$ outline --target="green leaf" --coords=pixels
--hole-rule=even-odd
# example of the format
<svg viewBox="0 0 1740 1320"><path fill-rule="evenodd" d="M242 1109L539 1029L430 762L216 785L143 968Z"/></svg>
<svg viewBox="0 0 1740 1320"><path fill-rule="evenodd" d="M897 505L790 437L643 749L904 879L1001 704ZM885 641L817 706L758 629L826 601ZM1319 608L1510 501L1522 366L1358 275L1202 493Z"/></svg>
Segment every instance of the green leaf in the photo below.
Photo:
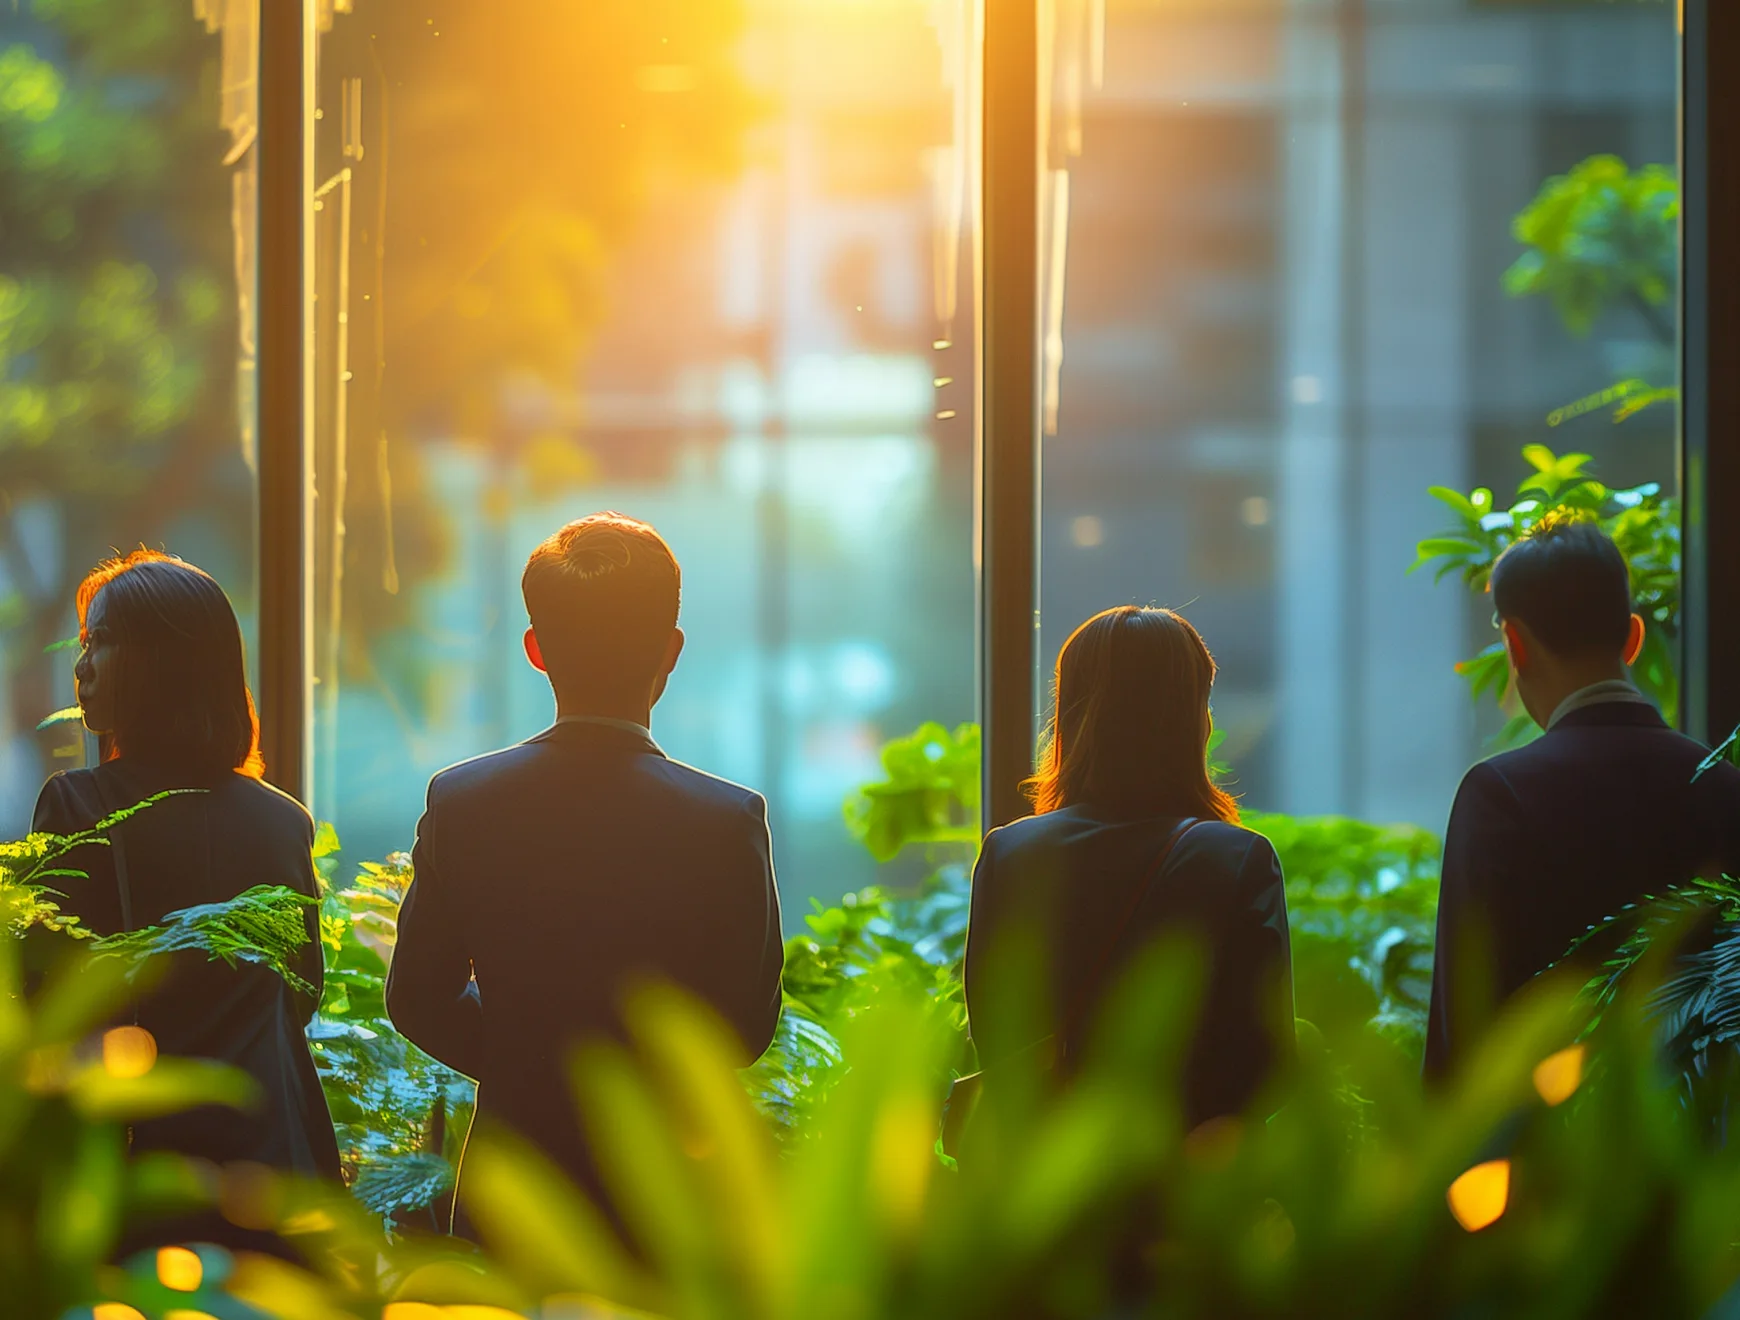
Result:
<svg viewBox="0 0 1740 1320"><path fill-rule="evenodd" d="M342 849L336 830L330 822L322 821L317 825L313 844L312 855L317 860L338 854Z"/></svg>
<svg viewBox="0 0 1740 1320"><path fill-rule="evenodd" d="M305 914L318 900L281 885L259 885L223 902L199 905L168 913L159 924L100 938L92 947L100 955L118 957L137 967L152 957L182 951L197 951L233 966L239 961L269 967L300 993L312 995L315 989L295 971L294 963L301 948L308 943Z"/></svg>
<svg viewBox="0 0 1740 1320"><path fill-rule="evenodd" d="M81 707L76 705L57 710L42 719L35 728L39 731L62 724L81 722L83 718L83 712Z"/></svg>

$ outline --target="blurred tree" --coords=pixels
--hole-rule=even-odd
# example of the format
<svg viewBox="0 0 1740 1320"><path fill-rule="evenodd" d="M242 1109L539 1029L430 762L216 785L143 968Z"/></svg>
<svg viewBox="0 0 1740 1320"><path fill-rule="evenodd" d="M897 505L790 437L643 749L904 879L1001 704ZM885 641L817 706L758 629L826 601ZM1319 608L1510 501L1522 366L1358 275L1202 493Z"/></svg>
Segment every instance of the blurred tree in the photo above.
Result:
<svg viewBox="0 0 1740 1320"><path fill-rule="evenodd" d="M1676 339L1672 303L1677 290L1679 189L1672 167L1650 164L1633 171L1616 156L1600 155L1586 159L1564 175L1548 179L1533 202L1513 221L1513 235L1528 248L1505 275L1505 289L1513 296L1549 296L1563 324L1574 336L1587 336L1601 317L1615 307L1629 307L1643 320L1652 335L1670 345Z"/></svg>
<svg viewBox="0 0 1740 1320"><path fill-rule="evenodd" d="M1586 338L1611 313L1628 311L1640 321L1664 358L1677 344L1676 306L1679 253L1680 192L1673 167L1649 164L1633 170L1616 155L1596 155L1544 183L1533 201L1513 219L1512 234L1527 249L1506 272L1503 286L1512 297L1548 297L1565 329L1576 338ZM1611 405L1616 423L1655 404L1678 401L1678 389L1631 377L1553 411L1548 420L1552 427Z"/></svg>
<svg viewBox="0 0 1740 1320"><path fill-rule="evenodd" d="M245 562L251 514L236 427L234 353L238 312L230 272L230 191L217 112L217 44L195 22L186 0L20 0L0 22L0 550L14 727L29 729L52 707L52 668L43 650L67 625L71 591L79 576L109 548L158 539L178 513L199 506ZM47 504L55 514L25 527L25 510Z"/></svg>

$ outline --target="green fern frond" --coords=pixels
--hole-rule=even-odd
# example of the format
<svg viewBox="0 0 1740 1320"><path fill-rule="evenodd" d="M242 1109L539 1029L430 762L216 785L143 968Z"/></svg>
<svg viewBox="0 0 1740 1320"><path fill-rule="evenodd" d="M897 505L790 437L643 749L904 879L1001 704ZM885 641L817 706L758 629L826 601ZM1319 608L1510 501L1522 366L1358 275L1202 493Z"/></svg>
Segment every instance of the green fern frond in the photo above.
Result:
<svg viewBox="0 0 1740 1320"><path fill-rule="evenodd" d="M170 797L205 789L168 790L103 818L85 830L66 835L34 833L22 839L0 841L0 930L19 938L35 927L83 939L94 938L94 933L83 927L78 918L65 913L57 902L67 896L48 882L64 880L84 881L89 878L85 871L61 865L61 860L82 846L110 846L109 829Z"/></svg>
<svg viewBox="0 0 1740 1320"><path fill-rule="evenodd" d="M315 988L294 971L295 956L309 940L304 913L319 901L283 886L254 886L228 901L193 906L167 914L161 924L101 938L92 946L99 955L118 956L140 964L152 956L184 951L197 951L231 966L245 962L269 967L300 993L312 995Z"/></svg>
<svg viewBox="0 0 1740 1320"><path fill-rule="evenodd" d="M413 1152L371 1159L363 1163L352 1189L354 1196L370 1211L385 1218L405 1212L423 1210L453 1189L455 1182L455 1167L442 1155L429 1151Z"/></svg>

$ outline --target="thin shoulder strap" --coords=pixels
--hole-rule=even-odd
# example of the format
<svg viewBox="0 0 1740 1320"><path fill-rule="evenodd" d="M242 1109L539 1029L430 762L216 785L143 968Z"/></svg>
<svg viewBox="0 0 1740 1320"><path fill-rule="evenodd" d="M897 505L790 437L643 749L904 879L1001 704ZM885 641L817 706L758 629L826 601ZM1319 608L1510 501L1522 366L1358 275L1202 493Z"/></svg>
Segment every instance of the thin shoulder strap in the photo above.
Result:
<svg viewBox="0 0 1740 1320"><path fill-rule="evenodd" d="M123 931L130 932L134 929L132 894L128 870L127 852L119 824L109 828L107 833L116 880ZM113 816L121 807L114 802L99 767L92 777L96 787L104 817Z"/></svg>
<svg viewBox="0 0 1740 1320"><path fill-rule="evenodd" d="M1093 967L1090 975L1085 979L1065 1020L1060 1039L1064 1049L1076 1039L1117 952L1122 945L1136 915L1169 863L1178 844L1189 831L1202 822L1199 818L1187 817L1180 820L1168 836L1153 862L1139 883L1133 887L1132 893Z"/></svg>

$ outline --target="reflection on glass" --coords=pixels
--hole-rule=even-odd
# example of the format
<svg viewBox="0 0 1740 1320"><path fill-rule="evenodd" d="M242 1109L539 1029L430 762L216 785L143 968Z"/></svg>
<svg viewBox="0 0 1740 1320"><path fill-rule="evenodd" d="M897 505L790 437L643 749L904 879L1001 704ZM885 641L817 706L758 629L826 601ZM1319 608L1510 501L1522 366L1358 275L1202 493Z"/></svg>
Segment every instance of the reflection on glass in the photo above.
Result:
<svg viewBox="0 0 1740 1320"><path fill-rule="evenodd" d="M1418 541L1447 522L1428 486L1493 487L1503 507L1529 469L1518 453L1526 442L1591 453L1610 486L1674 480L1672 409L1652 408L1615 427L1608 406L1550 427L1554 410L1626 378L1672 385L1674 304L1628 295L1598 301L1587 318L1506 273L1526 251L1511 226L1550 178L1606 152L1636 168L1675 160L1676 42L1672 5L1451 3L1447 0L1105 0L1057 0L1050 8L1049 226L1068 273L1051 268L1042 589L1047 660L1075 622L1109 604L1152 601L1186 609L1223 665L1215 709L1246 802L1272 810L1345 812L1441 827L1461 772L1488 748L1504 717L1490 701L1476 705L1452 666L1490 642L1489 611L1453 583L1406 575ZM1657 239L1646 258L1671 276L1677 253Z"/></svg>
<svg viewBox="0 0 1740 1320"><path fill-rule="evenodd" d="M408 847L428 775L444 765L536 733L552 716L548 688L521 658L518 575L529 548L566 519L611 506L653 522L681 559L688 649L654 721L669 753L767 792L792 919L810 894L833 897L868 877L839 817L845 791L874 773L880 741L927 718L970 719L972 698L971 451L974 394L967 202L973 126L968 0L676 0L591 6L544 0L356 0L320 38L317 140L317 806L357 857Z"/></svg>
<svg viewBox="0 0 1740 1320"><path fill-rule="evenodd" d="M254 591L252 341L255 0L100 0L74 5L21 2L0 8L0 628L4 629L7 699L0 711L0 806L10 838L25 829L42 778L94 754L75 718L36 726L73 701L70 655L48 649L74 632L72 589L98 558L142 544L167 547L213 572L233 596L249 634Z"/></svg>

